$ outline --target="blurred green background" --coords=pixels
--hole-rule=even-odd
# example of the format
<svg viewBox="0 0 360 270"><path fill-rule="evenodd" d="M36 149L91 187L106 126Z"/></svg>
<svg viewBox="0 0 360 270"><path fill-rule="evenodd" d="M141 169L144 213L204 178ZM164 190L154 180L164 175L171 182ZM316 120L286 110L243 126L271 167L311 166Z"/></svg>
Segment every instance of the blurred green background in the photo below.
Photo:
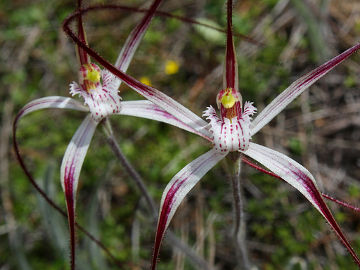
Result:
<svg viewBox="0 0 360 270"><path fill-rule="evenodd" d="M69 255L67 221L45 203L29 183L17 162L11 144L11 126L16 113L30 100L51 95L69 96L69 83L77 79L78 66L73 44L61 30L62 21L74 10L75 1L46 1L2 0L0 4L0 117L1 121L0 162L0 269L68 269ZM255 44L235 37L239 69L239 82L244 101L254 101L259 111L294 80L360 40L360 2L353 0L342 1L334 0L241 0L234 5L234 31L253 37ZM253 140L284 153L303 164L316 178L322 191L358 206L360 197L360 78L360 57L356 54L313 86L259 133ZM259 269L357 269L353 261L319 213L293 187L244 166L241 179L244 194L247 230L247 246L251 262ZM99 127L93 139L81 173L77 205L77 221L98 237L123 265L122 269L148 269L150 261L155 229L140 193L107 145L104 135ZM209 105L215 106L215 96L222 86L222 65L224 57L225 37L222 33L170 19L155 18L135 56L128 73L136 78L148 83L179 101L199 115ZM179 209L170 227L185 242L217 269L236 269L239 259L230 243L233 218L231 187L225 161L209 172L194 189ZM164 188L175 173L211 147L206 141L176 128L152 121L122 116L113 116L110 120L119 143L125 154L143 177L152 195L158 203ZM57 203L65 209L64 197L60 186L59 173L62 156L72 136L84 117L84 113L56 110L46 110L26 116L19 125L18 137L22 154L37 181ZM108 60L114 62L126 37L142 16L118 11L97 11L83 18L90 45ZM224 1L212 0L183 1L167 0L159 9L224 27L226 22ZM120 269L102 251L79 231L78 238L77 269ZM337 220L359 254L360 250L360 215L329 202ZM164 244L158 269L195 269L189 260L176 250ZM125 86L120 88L123 101L142 98ZM141 6L151 1L124 1L111 2ZM85 5L110 2L102 1L87 1Z"/></svg>

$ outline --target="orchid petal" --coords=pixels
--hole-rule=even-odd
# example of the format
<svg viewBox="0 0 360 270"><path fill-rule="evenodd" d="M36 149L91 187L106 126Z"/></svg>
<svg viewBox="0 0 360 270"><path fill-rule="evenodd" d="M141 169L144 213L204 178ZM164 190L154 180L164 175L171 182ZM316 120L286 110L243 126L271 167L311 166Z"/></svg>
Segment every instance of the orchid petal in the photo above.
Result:
<svg viewBox="0 0 360 270"><path fill-rule="evenodd" d="M63 189L65 193L67 208L69 225L71 246L71 252L72 264L74 263L75 257L75 205L76 195L79 177L81 169L83 163L89 146L97 125L96 121L92 119L91 114L88 114L81 124L78 128L72 139L69 144L64 155L61 166L61 184Z"/></svg>
<svg viewBox="0 0 360 270"><path fill-rule="evenodd" d="M257 161L269 169L303 194L324 217L328 222L353 258L356 263L360 266L360 260L351 246L349 242L341 230L323 199L321 194L317 187L314 177L302 166L300 164L283 154L266 147L254 143L250 143L249 149L243 153Z"/></svg>
<svg viewBox="0 0 360 270"><path fill-rule="evenodd" d="M230 88L234 89L238 92L238 69L235 50L234 46L232 28L232 1L228 1L227 6L227 34L226 53L225 66L224 83L224 87L226 88Z"/></svg>
<svg viewBox="0 0 360 270"><path fill-rule="evenodd" d="M298 96L315 82L334 68L339 64L345 60L351 55L355 52L360 49L360 44L357 44L344 52L337 56L315 69L305 75L297 80L293 83L279 95L254 119L253 124L251 135L255 134L264 126L269 122L278 114L290 103Z"/></svg>
<svg viewBox="0 0 360 270"><path fill-rule="evenodd" d="M143 37L146 32L153 17L156 11L162 0L155 0L145 15L142 20L132 32L131 32L126 40L116 61L115 66L122 71L126 72L133 57ZM121 82L120 80L117 80L117 88L120 86Z"/></svg>
<svg viewBox="0 0 360 270"><path fill-rule="evenodd" d="M87 112L89 109L81 104L81 103L72 98L57 96L49 96L51 97L46 97L34 100L25 105L19 112L17 117L19 118L24 116L34 111L50 108L69 109Z"/></svg>
<svg viewBox="0 0 360 270"><path fill-rule="evenodd" d="M82 65L90 63L90 58L86 52L82 48L77 45L76 46L76 50L78 57L80 65ZM79 16L78 19L78 35L81 41L87 44L85 31L84 29L82 20L82 16ZM78 6L79 9L82 7Z"/></svg>
<svg viewBox="0 0 360 270"><path fill-rule="evenodd" d="M162 239L167 228L177 209L182 201L188 193L210 169L214 167L219 161L225 157L227 153L219 153L214 149L212 149L187 165L173 177L166 187L163 193L161 203L154 248L152 263L152 269L156 269L156 264Z"/></svg>
<svg viewBox="0 0 360 270"><path fill-rule="evenodd" d="M139 101L124 101L120 104L122 104L122 108L119 114L124 115L134 116L158 121L170 124L201 136L210 141L212 136L210 132L204 127L202 130L198 131L194 129L191 125L187 125L181 121L151 102L146 100L141 100Z"/></svg>
<svg viewBox="0 0 360 270"><path fill-rule="evenodd" d="M184 124L190 126L195 130L200 133L201 133L205 126L207 126L207 122L200 118L194 113L162 92L156 89L143 84L124 74L128 79L123 78L125 83L134 90L161 108L168 113L172 115L176 118L181 120Z"/></svg>

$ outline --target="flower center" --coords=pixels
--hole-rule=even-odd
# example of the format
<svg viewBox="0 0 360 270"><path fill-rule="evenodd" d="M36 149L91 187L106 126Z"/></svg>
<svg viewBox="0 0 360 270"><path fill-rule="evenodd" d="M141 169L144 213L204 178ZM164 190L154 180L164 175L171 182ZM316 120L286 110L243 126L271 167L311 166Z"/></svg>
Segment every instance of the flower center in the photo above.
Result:
<svg viewBox="0 0 360 270"><path fill-rule="evenodd" d="M210 131L213 135L213 141L214 147L218 152L239 151L245 151L248 149L251 138L251 130L250 126L251 122L251 116L256 112L256 108L249 102L245 102L243 113L242 112L239 118L236 113L242 110L236 107L239 106L240 102L231 92L230 95L226 93L217 100L220 101L220 108L225 114L220 118L218 117L214 108L210 106L205 110L203 114L210 122ZM226 109L226 105L230 104L233 103L231 107ZM233 97L233 101L231 100L231 96ZM233 115L230 119L229 117Z"/></svg>
<svg viewBox="0 0 360 270"><path fill-rule="evenodd" d="M81 66L80 71L80 83L84 90L85 90L89 93L94 90L101 85L101 80L100 82L101 75L101 71L99 67L95 64L91 63L92 64L85 64Z"/></svg>
<svg viewBox="0 0 360 270"><path fill-rule="evenodd" d="M223 120L226 118L232 121L233 118L236 117L240 118L242 113L242 98L239 92L238 92L232 88L227 88L223 90L221 90L217 96L217 104L220 111L221 117Z"/></svg>
<svg viewBox="0 0 360 270"><path fill-rule="evenodd" d="M80 79L80 84L73 82L70 86L70 92L73 96L77 94L83 97L86 105L88 106L94 120L100 122L103 118L113 114L119 113L121 109L121 99L118 93L118 87L116 77L106 70L101 71L97 65L90 63L92 64L85 64L81 66L79 71Z"/></svg>

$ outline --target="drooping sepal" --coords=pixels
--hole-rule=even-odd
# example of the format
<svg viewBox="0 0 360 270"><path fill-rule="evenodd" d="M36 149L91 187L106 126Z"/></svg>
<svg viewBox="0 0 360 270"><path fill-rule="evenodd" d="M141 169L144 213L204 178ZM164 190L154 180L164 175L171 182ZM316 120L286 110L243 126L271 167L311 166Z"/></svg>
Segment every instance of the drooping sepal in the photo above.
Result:
<svg viewBox="0 0 360 270"><path fill-rule="evenodd" d="M164 234L178 207L190 190L199 182L202 177L222 159L226 156L227 153L218 153L216 150L212 149L190 163L174 176L170 182L169 182L164 191L162 197L158 222L155 240L152 262L152 270L156 268L157 259Z"/></svg>
<svg viewBox="0 0 360 270"><path fill-rule="evenodd" d="M93 120L89 113L77 130L69 144L64 155L61 166L61 184L65 194L67 208L69 228L70 234L71 250L72 270L75 263L75 216L76 196L80 172L89 146L97 125L97 122Z"/></svg>
<svg viewBox="0 0 360 270"><path fill-rule="evenodd" d="M287 156L269 148L254 143L250 143L248 150L243 152L245 154L263 165L287 182L303 194L322 215L330 225L355 261L359 267L360 265L360 260L349 242L336 222L331 212L324 201L322 195L317 186L314 177L301 165Z"/></svg>

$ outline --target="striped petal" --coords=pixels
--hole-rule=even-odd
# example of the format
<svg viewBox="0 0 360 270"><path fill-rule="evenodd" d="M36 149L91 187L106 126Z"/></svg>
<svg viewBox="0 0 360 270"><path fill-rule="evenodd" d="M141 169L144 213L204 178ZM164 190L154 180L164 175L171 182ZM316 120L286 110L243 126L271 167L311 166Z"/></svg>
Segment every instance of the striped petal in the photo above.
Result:
<svg viewBox="0 0 360 270"><path fill-rule="evenodd" d="M191 125L187 125L167 112L151 102L146 100L142 100L140 101L124 101L120 104L122 104L122 108L119 114L140 117L167 123L196 134L203 137L211 142L211 134L205 127L199 131L195 130Z"/></svg>
<svg viewBox="0 0 360 270"><path fill-rule="evenodd" d="M356 263L360 266L360 261L352 247L340 228L324 201L320 192L317 187L314 177L302 166L285 155L263 146L254 143L250 143L249 149L243 153L257 161L269 169L303 194L324 217L330 225L353 258Z"/></svg>
<svg viewBox="0 0 360 270"><path fill-rule="evenodd" d="M345 60L351 55L355 52L360 49L360 44L357 44L349 49L320 66L297 80L293 83L272 101L254 120L252 124L252 130L251 135L253 135L269 122L277 115L290 103L298 96L315 82L334 68L339 64Z"/></svg>
<svg viewBox="0 0 360 270"><path fill-rule="evenodd" d="M142 20L137 26L130 34L126 40L124 45L116 61L115 65L120 71L126 72L131 61L143 37L146 32L153 17L162 0L155 0L148 11L145 15ZM120 80L117 80L117 88L120 86L121 82Z"/></svg>
<svg viewBox="0 0 360 270"><path fill-rule="evenodd" d="M61 166L61 184L65 194L68 216L70 235L72 264L74 264L75 256L75 213L76 195L79 177L81 169L83 163L89 146L97 125L97 123L89 113L77 130L69 144L64 155Z"/></svg>
<svg viewBox="0 0 360 270"><path fill-rule="evenodd" d="M87 112L89 109L81 104L81 103L72 98L57 96L48 96L50 97L46 97L34 100L25 105L19 112L17 117L18 119L34 111L51 108L65 109L69 109Z"/></svg>
<svg viewBox="0 0 360 270"><path fill-rule="evenodd" d="M152 261L152 269L156 268L157 259L164 234L179 205L188 193L208 171L212 168L222 159L227 155L225 154L219 153L214 149L212 149L187 165L180 172L176 174L168 184L165 189L162 196L161 204L154 247L154 251Z"/></svg>

